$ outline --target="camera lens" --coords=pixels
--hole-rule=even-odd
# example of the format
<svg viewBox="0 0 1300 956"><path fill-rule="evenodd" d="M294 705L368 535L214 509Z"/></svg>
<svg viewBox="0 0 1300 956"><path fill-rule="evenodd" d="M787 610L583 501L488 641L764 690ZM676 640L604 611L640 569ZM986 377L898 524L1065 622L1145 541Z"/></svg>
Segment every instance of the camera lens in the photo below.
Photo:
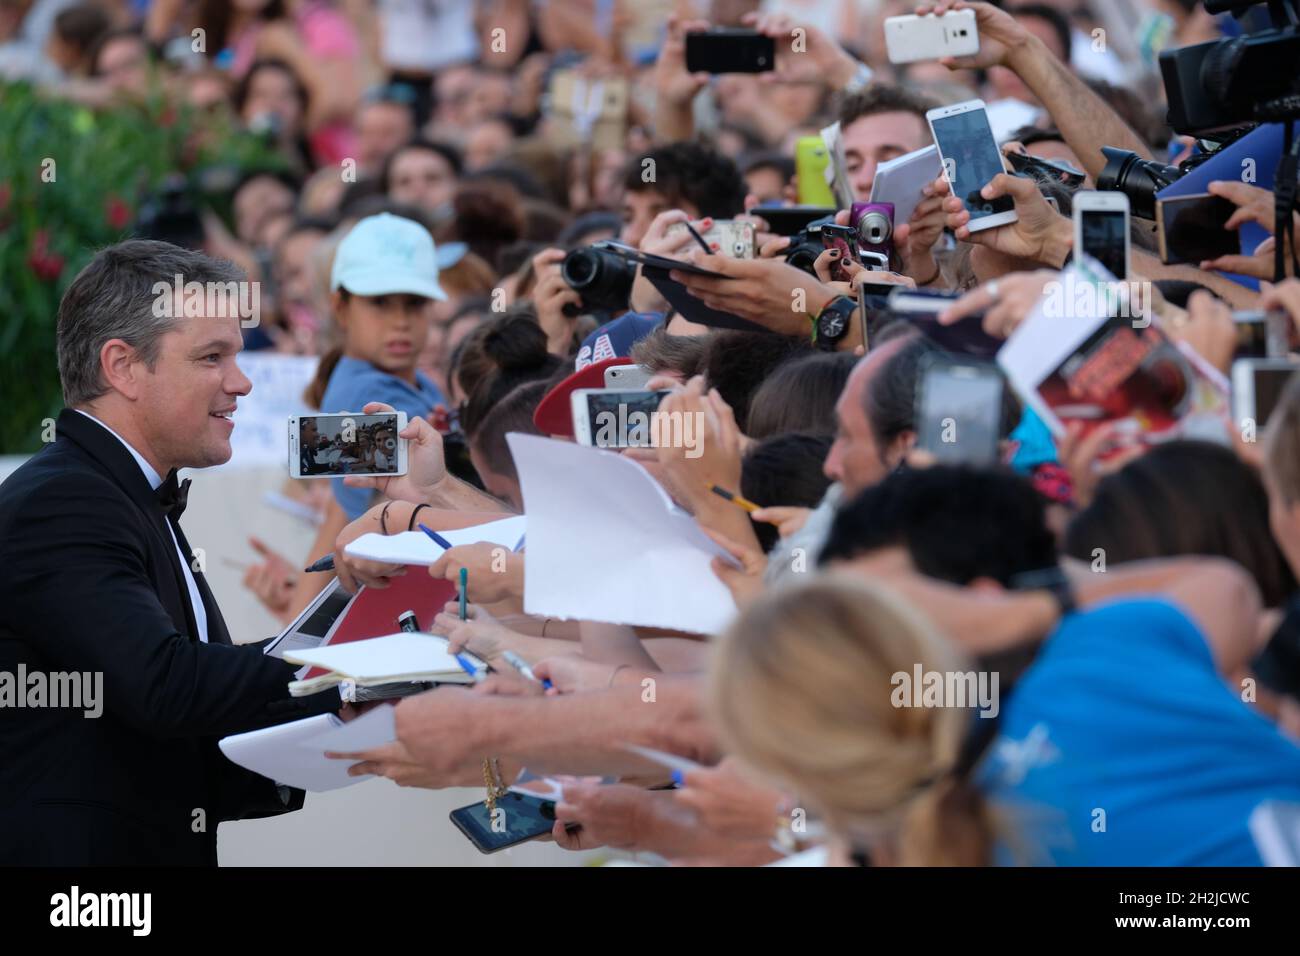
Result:
<svg viewBox="0 0 1300 956"><path fill-rule="evenodd" d="M582 296L581 312L598 310L619 311L627 308L635 276L635 266L620 255L597 246L590 246L569 251L561 265L561 274L566 284ZM565 314L579 314L570 311L571 307L565 306Z"/></svg>
<svg viewBox="0 0 1300 956"><path fill-rule="evenodd" d="M1155 197L1157 192L1181 177L1183 173L1178 167L1165 165L1154 161L1144 160L1134 152L1103 146L1101 150L1106 158L1106 164L1097 180L1097 190L1120 191L1129 198L1132 215L1147 219L1155 219Z"/></svg>
<svg viewBox="0 0 1300 956"><path fill-rule="evenodd" d="M861 242L865 245L879 246L889 241L892 232L892 223L889 217L882 212L874 210L863 215L858 223L858 231Z"/></svg>

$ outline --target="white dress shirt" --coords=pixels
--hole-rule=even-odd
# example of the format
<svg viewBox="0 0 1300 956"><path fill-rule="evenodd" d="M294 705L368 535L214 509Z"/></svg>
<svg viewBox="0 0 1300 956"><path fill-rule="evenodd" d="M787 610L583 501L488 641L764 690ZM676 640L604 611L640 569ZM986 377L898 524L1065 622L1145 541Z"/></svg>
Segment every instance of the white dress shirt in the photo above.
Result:
<svg viewBox="0 0 1300 956"><path fill-rule="evenodd" d="M165 520L184 573L190 600L200 639L204 643L208 643L208 633L206 611L191 568L192 556L185 555L181 550L170 521ZM82 410L75 409L108 431L121 442L138 464L150 485L156 491L164 480L141 454L116 432L102 421Z"/></svg>

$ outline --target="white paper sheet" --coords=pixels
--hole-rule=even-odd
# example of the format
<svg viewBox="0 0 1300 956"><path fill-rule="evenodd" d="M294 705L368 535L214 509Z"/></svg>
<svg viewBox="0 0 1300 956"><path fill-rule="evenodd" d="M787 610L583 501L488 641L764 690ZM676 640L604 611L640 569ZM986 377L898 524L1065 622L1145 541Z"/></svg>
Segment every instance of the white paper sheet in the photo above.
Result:
<svg viewBox="0 0 1300 956"><path fill-rule="evenodd" d="M325 759L323 748L308 745L330 729L344 726L344 722L332 714L323 715L223 738L218 745L227 758L238 765L281 783L313 792L323 792L349 786L374 775L352 777L347 774L349 761Z"/></svg>
<svg viewBox="0 0 1300 956"><path fill-rule="evenodd" d="M737 613L731 595L709 566L715 555L731 560L698 526L692 517L676 507L652 476L636 462L614 452L536 436L513 433L507 436L519 478L528 520L525 609L529 614L676 629L696 633L719 633Z"/></svg>
<svg viewBox="0 0 1300 956"><path fill-rule="evenodd" d="M347 786L369 778L374 775L350 776L346 772L352 761L325 758L324 751L345 752L361 752L395 741L395 706L386 704L374 708L355 720L345 722L330 713L225 738L219 744L222 751L232 762L278 782L313 792L322 792Z"/></svg>
<svg viewBox="0 0 1300 956"><path fill-rule="evenodd" d="M381 704L352 720L334 725L304 743L303 746L323 752L328 751L344 753L361 752L395 741L397 736L395 729L395 704Z"/></svg>
<svg viewBox="0 0 1300 956"><path fill-rule="evenodd" d="M361 536L346 546L345 551L348 555L369 560L420 566L432 566L446 551L421 530L389 535L370 533ZM525 533L527 522L523 515L508 518L460 529L437 532L454 546L486 542L513 550Z"/></svg>

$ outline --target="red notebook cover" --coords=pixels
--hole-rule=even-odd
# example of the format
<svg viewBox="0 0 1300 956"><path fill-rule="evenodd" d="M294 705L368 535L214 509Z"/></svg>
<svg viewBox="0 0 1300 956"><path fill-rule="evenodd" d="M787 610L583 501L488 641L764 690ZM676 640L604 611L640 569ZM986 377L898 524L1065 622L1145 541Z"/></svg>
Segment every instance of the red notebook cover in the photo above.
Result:
<svg viewBox="0 0 1300 956"><path fill-rule="evenodd" d="M389 587L381 589L363 587L351 604L330 641L332 645L392 634L399 631L398 616L406 610L414 611L422 631L429 631L435 617L442 610L447 602L457 597L457 586L451 581L430 578L427 567L408 566L406 574L391 579ZM328 673L324 668L314 667L303 678L310 679Z"/></svg>

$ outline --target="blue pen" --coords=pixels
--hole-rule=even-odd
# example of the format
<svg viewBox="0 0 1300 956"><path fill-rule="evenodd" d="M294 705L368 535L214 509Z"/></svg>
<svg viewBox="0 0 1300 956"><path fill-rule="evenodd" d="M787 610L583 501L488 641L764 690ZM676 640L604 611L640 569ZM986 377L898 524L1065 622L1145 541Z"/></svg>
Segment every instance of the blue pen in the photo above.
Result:
<svg viewBox="0 0 1300 956"><path fill-rule="evenodd" d="M417 526L432 539L436 543L445 550L449 550L454 547L448 540L444 538L435 531L421 523Z"/></svg>
<svg viewBox="0 0 1300 956"><path fill-rule="evenodd" d="M477 680L479 676L477 669L471 664L460 654L455 654L455 659L465 672L470 675L473 679Z"/></svg>
<svg viewBox="0 0 1300 956"><path fill-rule="evenodd" d="M304 568L304 572L310 573L335 570L334 556L331 552L319 559L308 567Z"/></svg>

